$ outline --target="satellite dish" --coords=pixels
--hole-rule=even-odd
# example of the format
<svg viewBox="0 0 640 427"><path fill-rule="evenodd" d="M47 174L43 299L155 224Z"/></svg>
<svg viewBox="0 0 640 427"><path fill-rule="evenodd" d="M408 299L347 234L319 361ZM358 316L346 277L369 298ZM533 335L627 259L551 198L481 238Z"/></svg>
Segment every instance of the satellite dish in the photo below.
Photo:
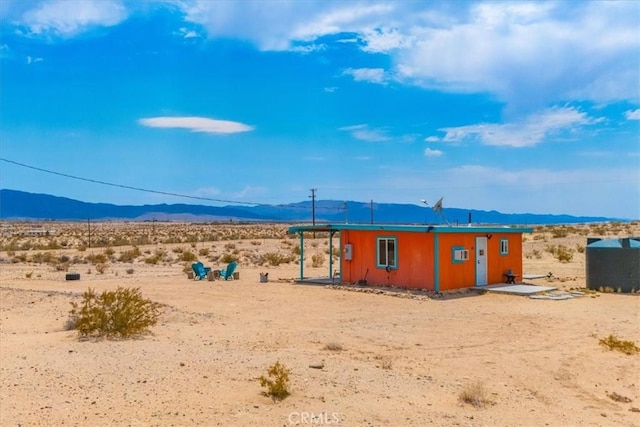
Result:
<svg viewBox="0 0 640 427"><path fill-rule="evenodd" d="M443 198L441 197L434 205L432 209L435 212L441 213L442 211L443 206L442 205Z"/></svg>
<svg viewBox="0 0 640 427"><path fill-rule="evenodd" d="M443 197L441 197L434 205L432 209L433 209L433 211L439 214L444 222L448 225L450 225L444 216L443 211Z"/></svg>

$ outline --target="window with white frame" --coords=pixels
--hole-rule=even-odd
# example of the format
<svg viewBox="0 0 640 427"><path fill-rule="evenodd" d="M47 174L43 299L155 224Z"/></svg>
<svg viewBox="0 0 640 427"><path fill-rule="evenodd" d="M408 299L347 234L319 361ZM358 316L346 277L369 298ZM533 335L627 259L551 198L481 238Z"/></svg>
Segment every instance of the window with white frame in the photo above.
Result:
<svg viewBox="0 0 640 427"><path fill-rule="evenodd" d="M453 247L452 250L452 262L455 263L461 263L468 260L469 258L469 250L468 250L463 247Z"/></svg>
<svg viewBox="0 0 640 427"><path fill-rule="evenodd" d="M509 252L509 243L508 239L505 238L500 240L500 254L503 255L507 255Z"/></svg>
<svg viewBox="0 0 640 427"><path fill-rule="evenodd" d="M378 237L377 240L377 268L397 268L397 241L395 237Z"/></svg>

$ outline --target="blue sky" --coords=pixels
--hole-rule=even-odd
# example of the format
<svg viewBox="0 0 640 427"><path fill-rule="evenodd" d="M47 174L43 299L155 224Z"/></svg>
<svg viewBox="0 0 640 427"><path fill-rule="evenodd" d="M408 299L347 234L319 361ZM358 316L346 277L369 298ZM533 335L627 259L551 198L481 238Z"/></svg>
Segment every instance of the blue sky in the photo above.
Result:
<svg viewBox="0 0 640 427"><path fill-rule="evenodd" d="M307 200L313 187L319 199L412 203L444 197L444 206L513 212L554 213L640 218L640 3L632 1L605 2L333 1L31 1L0 1L0 157L42 169L122 185L219 200L275 204ZM99 202L123 204L183 203L222 204L111 187L50 174L2 161L0 165L0 187Z"/></svg>

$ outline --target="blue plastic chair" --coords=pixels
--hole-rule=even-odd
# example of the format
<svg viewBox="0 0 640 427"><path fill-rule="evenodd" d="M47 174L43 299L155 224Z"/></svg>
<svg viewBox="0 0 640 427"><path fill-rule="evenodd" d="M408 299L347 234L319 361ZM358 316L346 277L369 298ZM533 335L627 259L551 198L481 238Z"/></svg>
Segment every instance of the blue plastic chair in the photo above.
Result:
<svg viewBox="0 0 640 427"><path fill-rule="evenodd" d="M192 264L192 268L194 272L195 276L196 279L201 280L206 278L208 274L211 270L211 268L207 267L206 267L201 263L203 262L196 262Z"/></svg>
<svg viewBox="0 0 640 427"><path fill-rule="evenodd" d="M237 266L237 261L232 261L234 262L229 263L226 269L221 270L220 275L221 279L228 280L233 277L233 274Z"/></svg>

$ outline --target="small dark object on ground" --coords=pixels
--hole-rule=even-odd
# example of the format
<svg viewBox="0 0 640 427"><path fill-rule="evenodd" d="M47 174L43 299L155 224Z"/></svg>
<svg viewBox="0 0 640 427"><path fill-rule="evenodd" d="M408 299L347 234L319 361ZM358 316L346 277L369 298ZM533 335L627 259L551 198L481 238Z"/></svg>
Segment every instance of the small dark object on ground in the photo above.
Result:
<svg viewBox="0 0 640 427"><path fill-rule="evenodd" d="M80 274L78 273L67 273L65 277L65 278L67 281L74 280L80 280Z"/></svg>

